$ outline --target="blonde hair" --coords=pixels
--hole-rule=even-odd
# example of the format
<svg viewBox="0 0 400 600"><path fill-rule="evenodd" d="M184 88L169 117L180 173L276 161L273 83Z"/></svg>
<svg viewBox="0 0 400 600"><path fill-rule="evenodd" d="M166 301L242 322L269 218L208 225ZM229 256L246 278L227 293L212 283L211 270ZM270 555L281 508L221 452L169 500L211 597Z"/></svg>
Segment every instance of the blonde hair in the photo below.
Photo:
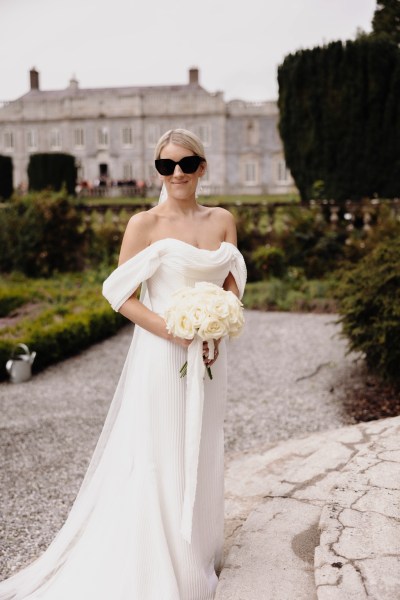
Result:
<svg viewBox="0 0 400 600"><path fill-rule="evenodd" d="M156 160L160 158L161 150L170 143L176 144L188 149L196 155L206 160L205 155L204 147L202 142L198 136L186 129L179 128L177 129L172 129L163 134L160 139L159 139L155 148L154 156Z"/></svg>

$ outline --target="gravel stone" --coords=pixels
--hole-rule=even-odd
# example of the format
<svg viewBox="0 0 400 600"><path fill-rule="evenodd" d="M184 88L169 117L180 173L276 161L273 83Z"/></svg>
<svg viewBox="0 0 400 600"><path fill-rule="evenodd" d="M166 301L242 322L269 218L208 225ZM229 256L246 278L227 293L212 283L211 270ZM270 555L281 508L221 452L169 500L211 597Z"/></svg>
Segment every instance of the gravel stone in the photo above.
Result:
<svg viewBox="0 0 400 600"><path fill-rule="evenodd" d="M64 522L79 488L98 438L128 350L133 326L127 326L115 336L73 357L47 369L24 384L0 383L0 536L3 541L0 550L0 579L5 578L29 563L45 549ZM225 433L227 455L265 443L286 439L354 423L343 408L347 391L362 374L362 362L357 354L346 354L347 347L334 315L301 314L246 311L246 328L241 336L228 342L229 362L229 378Z"/></svg>

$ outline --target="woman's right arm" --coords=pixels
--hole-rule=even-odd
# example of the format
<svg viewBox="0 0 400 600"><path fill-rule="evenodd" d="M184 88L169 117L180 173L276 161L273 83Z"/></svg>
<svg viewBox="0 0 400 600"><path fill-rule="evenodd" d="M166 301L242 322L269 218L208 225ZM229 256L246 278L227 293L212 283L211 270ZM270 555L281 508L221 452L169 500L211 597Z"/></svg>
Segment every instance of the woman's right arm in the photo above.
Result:
<svg viewBox="0 0 400 600"><path fill-rule="evenodd" d="M119 312L129 320L150 332L158 336L176 343L182 346L186 347L190 344L191 340L175 337L167 331L165 320L159 315L148 308L133 295L119 307ZM129 220L122 242L118 264L120 265L127 261L149 245L149 231L153 220L152 216L147 213L138 213Z"/></svg>

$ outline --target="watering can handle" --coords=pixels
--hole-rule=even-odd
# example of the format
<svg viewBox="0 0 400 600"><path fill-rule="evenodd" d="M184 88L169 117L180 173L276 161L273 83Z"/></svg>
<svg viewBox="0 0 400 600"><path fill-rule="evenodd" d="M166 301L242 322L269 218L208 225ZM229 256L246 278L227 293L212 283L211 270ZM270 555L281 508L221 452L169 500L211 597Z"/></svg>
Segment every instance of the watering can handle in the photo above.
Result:
<svg viewBox="0 0 400 600"><path fill-rule="evenodd" d="M12 356L12 358L14 358L16 351L16 349L20 347L21 348L24 350L26 355L29 356L30 354L30 353L29 349L27 345L23 343L18 343L20 344L17 344L13 351Z"/></svg>

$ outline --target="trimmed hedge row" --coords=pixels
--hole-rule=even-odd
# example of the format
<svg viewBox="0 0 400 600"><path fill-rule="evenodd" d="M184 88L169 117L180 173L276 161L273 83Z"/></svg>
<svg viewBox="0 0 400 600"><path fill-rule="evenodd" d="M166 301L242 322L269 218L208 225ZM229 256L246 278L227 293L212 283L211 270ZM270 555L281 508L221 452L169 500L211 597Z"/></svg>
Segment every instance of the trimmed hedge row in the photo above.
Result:
<svg viewBox="0 0 400 600"><path fill-rule="evenodd" d="M16 344L23 342L38 353L32 370L38 371L51 364L77 353L94 343L102 340L117 332L128 321L121 315L113 311L106 300L102 297L100 280L104 278L98 274L88 273L80 275L73 275L60 277L49 280L30 280L22 278L16 279L10 278L6 281L2 277L0 293L0 306L9 306L8 317L15 315L17 307L24 309L24 303L29 292L30 309L26 317L22 312L16 323L2 328L0 343L0 381L8 376L4 367ZM12 298L18 299L13 302Z"/></svg>
<svg viewBox="0 0 400 600"><path fill-rule="evenodd" d="M32 191L40 191L49 188L59 192L64 186L68 194L75 195L75 190L77 179L77 167L74 155L58 152L53 153L37 153L30 156L27 172L28 172L29 188Z"/></svg>
<svg viewBox="0 0 400 600"><path fill-rule="evenodd" d="M0 155L0 199L6 200L6 199L10 198L13 192L13 162L11 157L7 156Z"/></svg>

